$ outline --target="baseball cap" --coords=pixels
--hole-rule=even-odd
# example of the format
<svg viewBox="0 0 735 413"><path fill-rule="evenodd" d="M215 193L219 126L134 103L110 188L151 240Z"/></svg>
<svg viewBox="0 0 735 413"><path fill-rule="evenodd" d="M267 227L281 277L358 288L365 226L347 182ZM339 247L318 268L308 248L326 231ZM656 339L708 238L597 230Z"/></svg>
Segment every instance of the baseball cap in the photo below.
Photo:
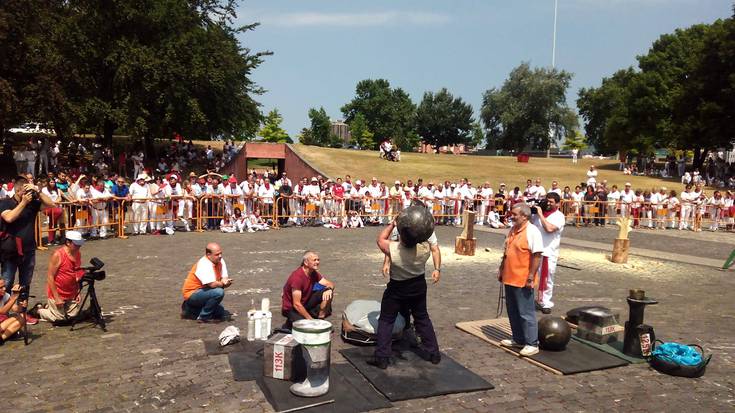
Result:
<svg viewBox="0 0 735 413"><path fill-rule="evenodd" d="M397 180L393 183L395 184L399 184L402 183L398 180Z"/></svg>
<svg viewBox="0 0 735 413"><path fill-rule="evenodd" d="M237 180L235 176L230 176L228 180L229 183L237 183Z"/></svg>
<svg viewBox="0 0 735 413"><path fill-rule="evenodd" d="M70 231L66 231L65 236L67 241L72 241L75 245L80 246L84 244L85 240L79 231L71 230Z"/></svg>
<svg viewBox="0 0 735 413"><path fill-rule="evenodd" d="M632 186L631 183L627 182L626 181L625 186Z"/></svg>
<svg viewBox="0 0 735 413"><path fill-rule="evenodd" d="M312 177L311 180L311 182L318 182L318 179L316 177Z"/></svg>

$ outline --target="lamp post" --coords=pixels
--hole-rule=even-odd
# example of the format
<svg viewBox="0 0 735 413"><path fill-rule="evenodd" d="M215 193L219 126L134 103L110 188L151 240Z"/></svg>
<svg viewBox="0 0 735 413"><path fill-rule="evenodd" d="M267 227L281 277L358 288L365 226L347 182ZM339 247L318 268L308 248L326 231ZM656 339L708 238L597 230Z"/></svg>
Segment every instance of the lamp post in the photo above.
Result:
<svg viewBox="0 0 735 413"><path fill-rule="evenodd" d="M556 68L555 67L555 62L556 40L557 22L557 18L558 0L554 0L554 21L553 25L552 48L552 69ZM547 147L547 158L550 158L550 150L552 139L555 135L555 131L551 125L549 127L549 143Z"/></svg>

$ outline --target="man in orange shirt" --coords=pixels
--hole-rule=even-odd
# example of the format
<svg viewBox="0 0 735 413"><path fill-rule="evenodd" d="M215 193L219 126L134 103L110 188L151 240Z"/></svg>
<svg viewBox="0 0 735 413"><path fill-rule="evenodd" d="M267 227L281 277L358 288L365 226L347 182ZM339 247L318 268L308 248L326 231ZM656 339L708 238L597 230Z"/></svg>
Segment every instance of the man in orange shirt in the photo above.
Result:
<svg viewBox="0 0 735 413"><path fill-rule="evenodd" d="M516 203L511 210L513 224L505 240L505 249L498 273L498 280L504 284L506 305L513 338L500 341L502 346L522 348L519 353L524 356L531 356L538 353L538 331L535 311L534 288L537 284L537 273L540 265L543 248L542 236L538 228L529 222L531 211L530 207L524 203Z"/></svg>
<svg viewBox="0 0 735 413"><path fill-rule="evenodd" d="M208 243L205 250L205 256L199 259L190 270L184 283L182 290L184 301L182 305L182 318L195 319L200 323L219 322L225 317L225 311L221 303L224 296L224 289L230 286L233 282L229 278L226 264L222 256L221 247L216 243Z"/></svg>

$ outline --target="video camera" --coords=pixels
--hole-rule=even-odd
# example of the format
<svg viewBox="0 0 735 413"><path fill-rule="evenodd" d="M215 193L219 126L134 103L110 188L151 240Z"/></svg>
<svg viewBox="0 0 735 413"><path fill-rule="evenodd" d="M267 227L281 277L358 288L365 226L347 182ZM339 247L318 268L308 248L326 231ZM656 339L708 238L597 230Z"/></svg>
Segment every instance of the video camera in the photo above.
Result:
<svg viewBox="0 0 735 413"><path fill-rule="evenodd" d="M548 210L548 199L544 198L535 203L537 204L530 207L532 215L533 214L539 214L539 208L541 212L549 211Z"/></svg>
<svg viewBox="0 0 735 413"><path fill-rule="evenodd" d="M93 283L95 281L100 281L105 279L106 275L106 271L100 271L103 266L106 264L97 257L93 257L90 261L91 266L85 267L81 267L85 272L81 280L83 282Z"/></svg>

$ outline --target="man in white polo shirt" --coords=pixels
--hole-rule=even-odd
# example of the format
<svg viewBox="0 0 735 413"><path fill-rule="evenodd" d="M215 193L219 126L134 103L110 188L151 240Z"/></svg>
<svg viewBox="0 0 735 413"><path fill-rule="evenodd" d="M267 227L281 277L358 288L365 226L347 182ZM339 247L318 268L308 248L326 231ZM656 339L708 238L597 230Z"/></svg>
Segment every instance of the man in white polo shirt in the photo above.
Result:
<svg viewBox="0 0 735 413"><path fill-rule="evenodd" d="M554 276L559 255L561 235L563 231L566 221L564 214L558 208L560 204L560 198L558 194L554 192L548 192L546 196L547 205L543 210L538 206L534 212L531 221L540 231L542 238L543 245L542 260L539 270L540 274L540 280L538 289L537 306L543 314L550 314L553 306L552 296L554 281Z"/></svg>
<svg viewBox="0 0 735 413"><path fill-rule="evenodd" d="M190 270L183 285L182 291L184 299L181 318L194 319L202 323L217 322L224 320L225 312L221 302L224 297L224 289L230 286L233 282L229 278L226 264L222 256L222 248L216 243L208 243L205 249L205 256L201 257Z"/></svg>

